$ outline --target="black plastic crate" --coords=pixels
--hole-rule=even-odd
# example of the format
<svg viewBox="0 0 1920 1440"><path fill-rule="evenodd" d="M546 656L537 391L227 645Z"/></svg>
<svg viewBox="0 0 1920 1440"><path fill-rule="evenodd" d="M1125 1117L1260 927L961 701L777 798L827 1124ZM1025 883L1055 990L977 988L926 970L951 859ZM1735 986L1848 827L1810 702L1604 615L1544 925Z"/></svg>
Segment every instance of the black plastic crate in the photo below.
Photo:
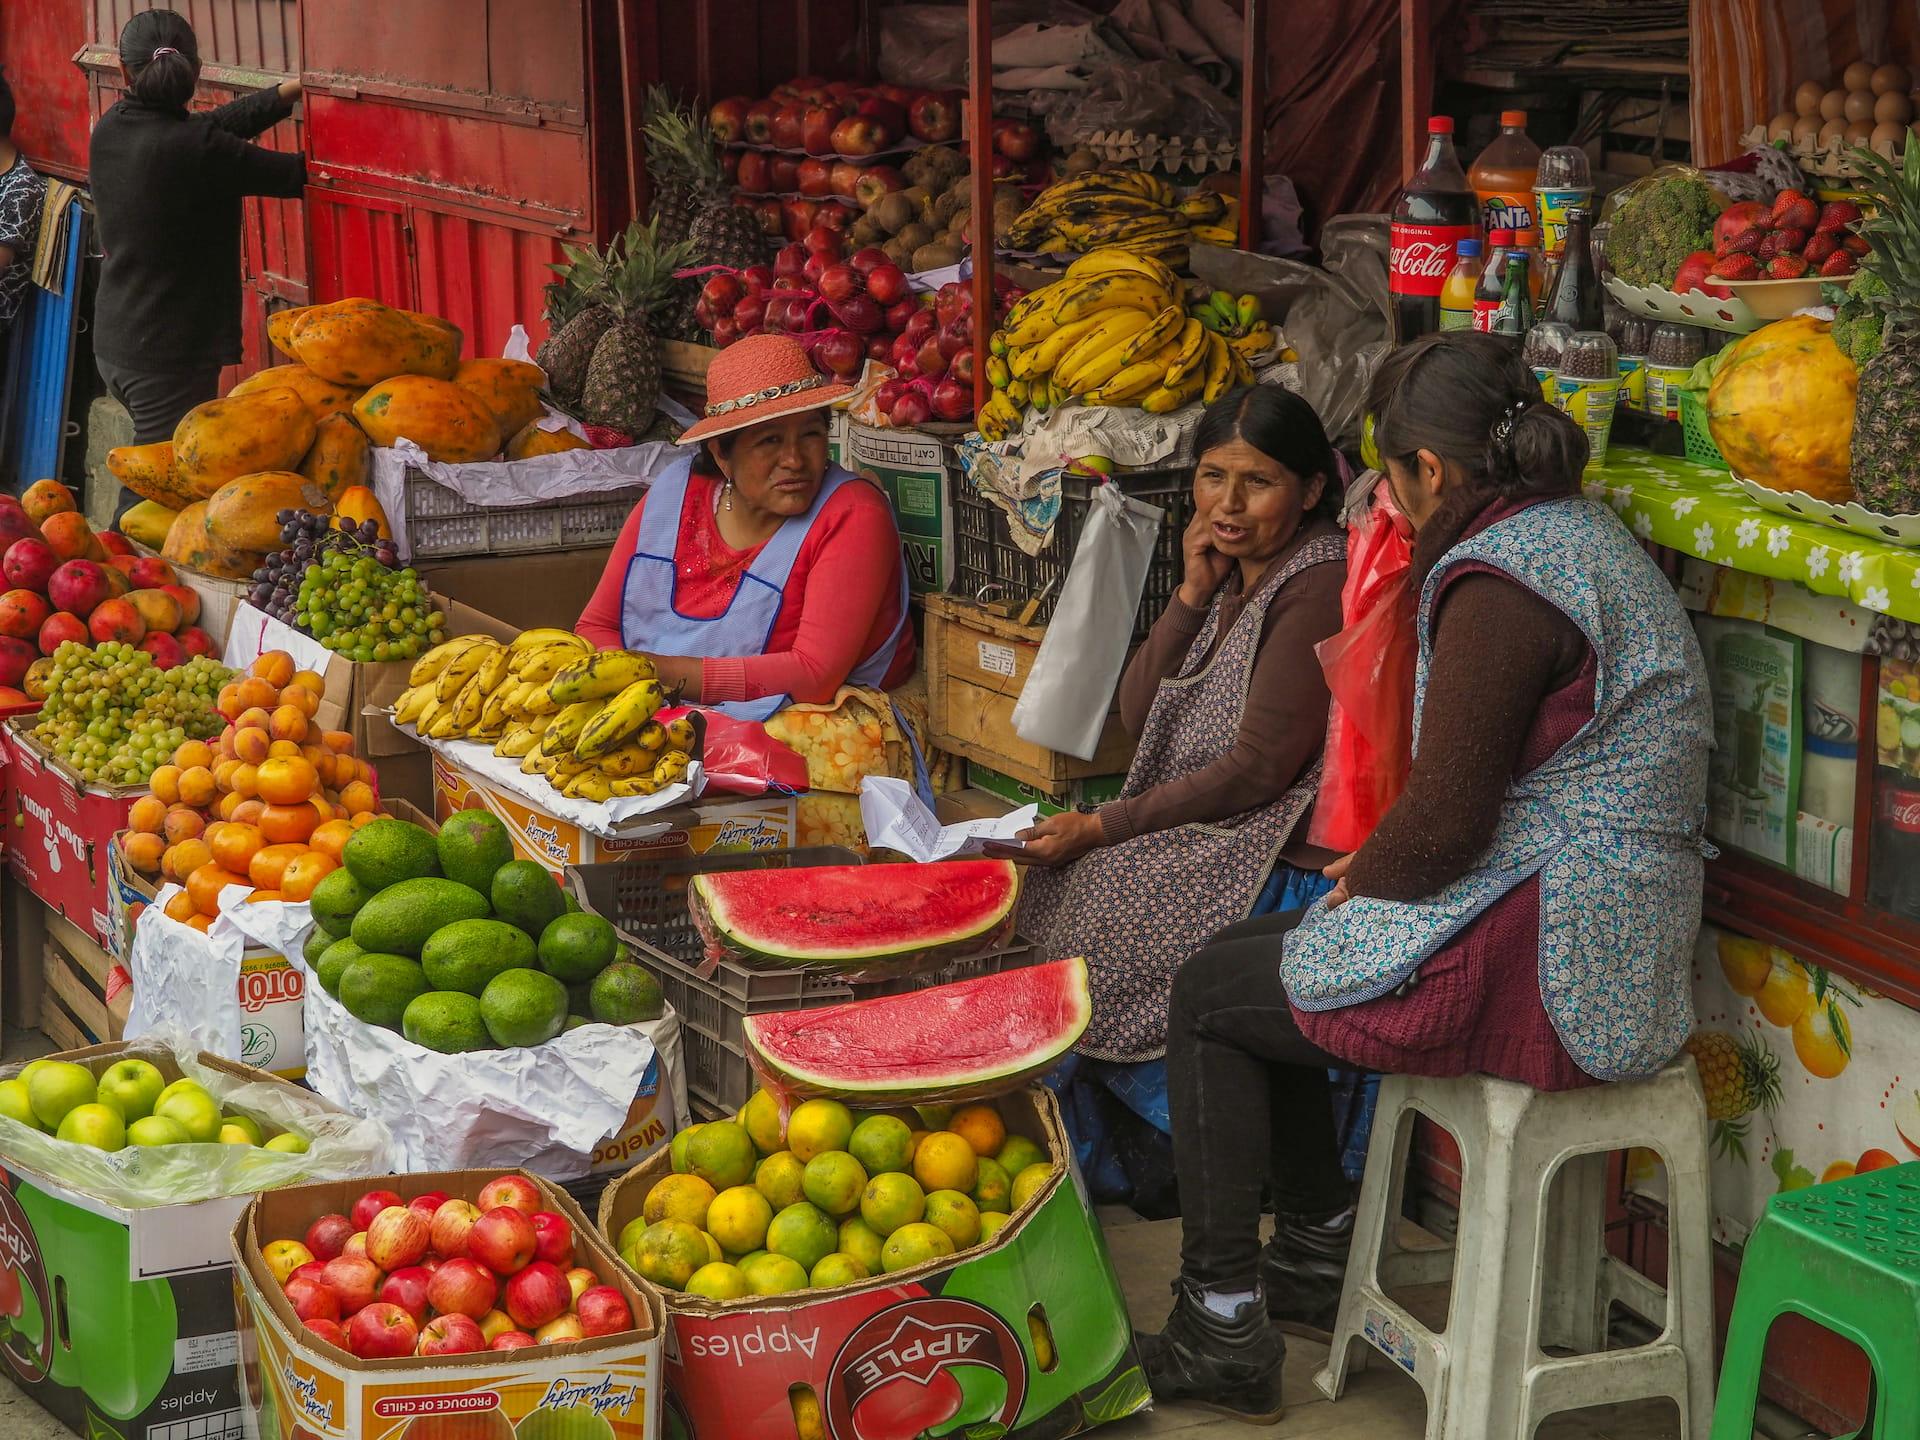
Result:
<svg viewBox="0 0 1920 1440"><path fill-rule="evenodd" d="M1046 589L1034 621L1043 624L1051 617L1091 508L1094 479L1069 472L1063 476L1061 506L1046 548L1038 555L1028 555L1012 541L1004 511L977 491L966 474L955 473L951 497L955 554L952 592L967 599L1011 602L1016 609ZM1191 517L1190 469L1184 467L1123 472L1112 479L1125 495L1165 509L1135 620L1134 641L1143 641L1180 584L1183 572L1182 537Z"/></svg>

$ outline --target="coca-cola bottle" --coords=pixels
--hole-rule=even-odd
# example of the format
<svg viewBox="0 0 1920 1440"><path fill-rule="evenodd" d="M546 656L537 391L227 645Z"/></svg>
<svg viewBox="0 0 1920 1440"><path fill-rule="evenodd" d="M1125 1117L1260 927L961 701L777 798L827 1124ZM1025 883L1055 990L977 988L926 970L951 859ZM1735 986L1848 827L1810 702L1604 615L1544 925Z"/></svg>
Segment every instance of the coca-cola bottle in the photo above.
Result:
<svg viewBox="0 0 1920 1440"><path fill-rule="evenodd" d="M1874 783L1874 821L1871 842L1868 904L1907 919L1920 919L1920 779L1883 765L1876 768Z"/></svg>
<svg viewBox="0 0 1920 1440"><path fill-rule="evenodd" d="M1458 241L1479 235L1479 207L1455 151L1452 118L1436 116L1428 120L1429 148L1420 169L1401 192L1392 211L1389 295L1395 342L1403 344L1440 328L1440 295L1455 259Z"/></svg>

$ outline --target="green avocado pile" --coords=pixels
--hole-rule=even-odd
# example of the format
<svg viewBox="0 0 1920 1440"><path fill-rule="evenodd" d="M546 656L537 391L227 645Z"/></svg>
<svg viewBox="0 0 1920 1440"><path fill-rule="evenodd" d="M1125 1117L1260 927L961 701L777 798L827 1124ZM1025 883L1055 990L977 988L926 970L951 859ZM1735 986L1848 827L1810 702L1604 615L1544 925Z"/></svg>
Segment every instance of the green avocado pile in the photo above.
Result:
<svg viewBox="0 0 1920 1440"><path fill-rule="evenodd" d="M512 840L503 823L485 811L467 811L450 818L436 835L405 821L384 817L358 830L343 850L343 866L326 877L310 897L315 926L304 955L323 988L361 1022L397 1031L413 1043L444 1054L543 1045L568 1029L594 1022L623 1025L658 1019L665 1008L658 982L641 967L621 958L616 932L605 918L581 910L545 867L532 860L514 860Z"/></svg>

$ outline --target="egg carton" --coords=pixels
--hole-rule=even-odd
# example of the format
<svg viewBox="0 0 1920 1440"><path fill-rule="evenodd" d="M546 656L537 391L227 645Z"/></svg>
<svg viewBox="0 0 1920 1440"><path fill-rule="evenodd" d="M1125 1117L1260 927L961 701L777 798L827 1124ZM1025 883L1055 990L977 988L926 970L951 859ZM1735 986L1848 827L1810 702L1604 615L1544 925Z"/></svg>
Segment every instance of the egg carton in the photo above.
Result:
<svg viewBox="0 0 1920 1440"><path fill-rule="evenodd" d="M1852 147L1844 142L1823 146L1815 142L1776 142L1769 139L1766 125L1756 125L1740 137L1744 149L1778 148L1790 157L1804 174L1821 179L1857 183L1859 177L1853 168L1849 157Z"/></svg>
<svg viewBox="0 0 1920 1440"><path fill-rule="evenodd" d="M1098 131L1079 139L1073 148L1088 148L1105 164L1129 166L1143 171L1186 172L1201 174L1230 171L1238 165L1240 151L1236 141L1141 134L1131 129Z"/></svg>

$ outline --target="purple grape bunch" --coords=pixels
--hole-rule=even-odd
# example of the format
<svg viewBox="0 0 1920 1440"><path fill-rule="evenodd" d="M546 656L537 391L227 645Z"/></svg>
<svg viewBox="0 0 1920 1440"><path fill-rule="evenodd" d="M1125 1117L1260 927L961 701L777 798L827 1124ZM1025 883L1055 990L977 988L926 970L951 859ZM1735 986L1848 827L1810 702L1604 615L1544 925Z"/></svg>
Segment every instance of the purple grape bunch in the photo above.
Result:
<svg viewBox="0 0 1920 1440"><path fill-rule="evenodd" d="M298 509L282 509L276 516L283 548L267 556L253 573L249 601L257 608L287 624L294 624L300 588L310 569L333 553L369 558L388 571L401 567L397 547L392 538L380 538L378 523L370 518L355 525L336 524L332 517Z"/></svg>

